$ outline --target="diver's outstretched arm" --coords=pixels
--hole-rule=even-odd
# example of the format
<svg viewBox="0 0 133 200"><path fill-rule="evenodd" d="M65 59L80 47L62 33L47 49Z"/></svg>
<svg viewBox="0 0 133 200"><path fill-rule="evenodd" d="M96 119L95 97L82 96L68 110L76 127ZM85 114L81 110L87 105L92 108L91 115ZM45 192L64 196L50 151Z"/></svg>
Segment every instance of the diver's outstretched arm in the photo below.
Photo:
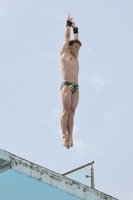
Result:
<svg viewBox="0 0 133 200"><path fill-rule="evenodd" d="M73 23L72 19L74 19L70 17L70 14L68 14L67 22L66 27L65 36L63 45L60 52L61 55L65 53L67 50L68 52L69 40L71 35L70 34L70 27L71 27Z"/></svg>
<svg viewBox="0 0 133 200"><path fill-rule="evenodd" d="M79 40L78 33L78 28L76 24L75 23L74 21L72 25L74 36L74 40L77 40L75 39Z"/></svg>

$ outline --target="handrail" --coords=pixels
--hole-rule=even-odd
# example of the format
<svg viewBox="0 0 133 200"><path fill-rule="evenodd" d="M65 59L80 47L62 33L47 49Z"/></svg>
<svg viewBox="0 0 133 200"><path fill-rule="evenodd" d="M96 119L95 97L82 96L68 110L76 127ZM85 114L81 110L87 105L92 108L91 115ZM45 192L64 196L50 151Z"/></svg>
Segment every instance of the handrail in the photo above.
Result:
<svg viewBox="0 0 133 200"><path fill-rule="evenodd" d="M81 169L93 164L94 164L94 161L93 161L91 162L90 162L86 164L74 169L62 174L64 176L74 172Z"/></svg>

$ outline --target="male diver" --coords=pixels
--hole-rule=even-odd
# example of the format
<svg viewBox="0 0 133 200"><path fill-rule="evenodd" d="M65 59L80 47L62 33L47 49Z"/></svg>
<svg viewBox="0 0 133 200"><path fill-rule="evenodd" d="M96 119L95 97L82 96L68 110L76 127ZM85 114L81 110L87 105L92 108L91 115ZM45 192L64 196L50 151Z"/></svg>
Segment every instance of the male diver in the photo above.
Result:
<svg viewBox="0 0 133 200"><path fill-rule="evenodd" d="M67 147L68 149L73 146L73 139L72 135L73 131L73 120L75 112L75 110L78 104L79 100L79 89L78 82L79 64L78 60L79 50L82 44L79 40L78 37L78 29L77 25L73 22L73 18L70 18L70 14L68 14L68 19L67 19L65 35L64 42L60 53L61 57L61 67L63 79L63 81L61 85L61 90L62 104L63 110L61 118L62 139L63 145ZM70 31L71 27L73 28L73 32L74 36L73 40L70 40Z"/></svg>

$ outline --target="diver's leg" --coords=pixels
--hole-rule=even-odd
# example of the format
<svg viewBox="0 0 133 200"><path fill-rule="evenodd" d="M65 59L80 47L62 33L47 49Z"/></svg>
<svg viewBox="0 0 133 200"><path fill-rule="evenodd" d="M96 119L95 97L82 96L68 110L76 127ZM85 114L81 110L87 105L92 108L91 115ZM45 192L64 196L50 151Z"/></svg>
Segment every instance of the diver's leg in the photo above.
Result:
<svg viewBox="0 0 133 200"><path fill-rule="evenodd" d="M79 100L79 90L77 90L72 94L71 103L71 107L68 118L68 135L69 143L69 147L72 147L73 145L73 136L72 138L73 134L73 130L74 118L75 110L78 104Z"/></svg>
<svg viewBox="0 0 133 200"><path fill-rule="evenodd" d="M68 116L70 112L71 104L72 93L69 87L65 85L64 85L61 90L62 101L63 113L62 111L61 121L62 135L62 139L63 145L67 147L68 148L69 148L68 137L68 132L67 128L68 128L67 122L68 120Z"/></svg>

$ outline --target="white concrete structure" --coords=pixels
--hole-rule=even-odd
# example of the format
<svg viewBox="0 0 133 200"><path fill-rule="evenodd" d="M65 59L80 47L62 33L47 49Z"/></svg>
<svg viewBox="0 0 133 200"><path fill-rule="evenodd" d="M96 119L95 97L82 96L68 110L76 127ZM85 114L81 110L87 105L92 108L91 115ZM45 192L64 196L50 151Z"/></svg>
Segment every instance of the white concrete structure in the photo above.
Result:
<svg viewBox="0 0 133 200"><path fill-rule="evenodd" d="M9 168L9 166L9 164L11 169L16 171L22 174L24 174L28 176L52 186L58 188L71 194L72 195L76 195L74 196L81 198L79 199L92 200L115 200L117 199L101 192L96 190L89 187L60 174L56 173L52 171L23 159L12 154L1 149L0 150L0 159L7 161L9 161L5 163L8 164L8 166L4 166L6 167ZM3 168L2 170L4 171L4 167L0 164L1 168L2 166ZM1 174L6 173L4 172L3 173L0 174L1 177Z"/></svg>

